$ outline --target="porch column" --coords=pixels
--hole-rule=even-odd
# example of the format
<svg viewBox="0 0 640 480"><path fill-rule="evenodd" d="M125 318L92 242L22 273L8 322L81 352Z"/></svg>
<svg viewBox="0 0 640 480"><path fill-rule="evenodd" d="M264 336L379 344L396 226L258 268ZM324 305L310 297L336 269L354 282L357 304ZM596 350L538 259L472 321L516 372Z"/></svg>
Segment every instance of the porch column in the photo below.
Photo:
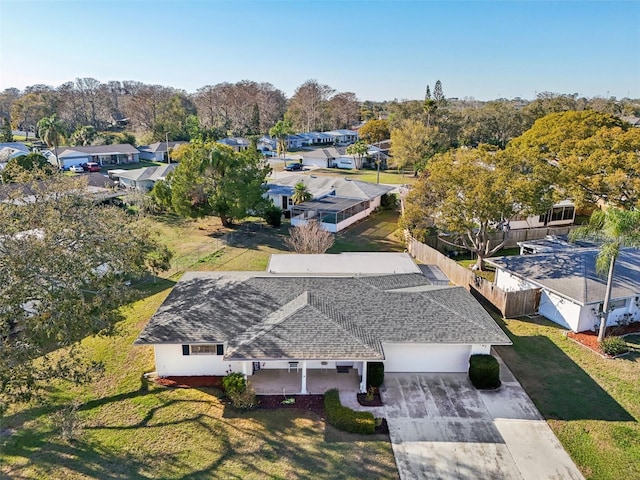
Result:
<svg viewBox="0 0 640 480"><path fill-rule="evenodd" d="M362 373L361 377L362 379L360 385L360 393L366 393L367 389L367 361L362 361Z"/></svg>
<svg viewBox="0 0 640 480"><path fill-rule="evenodd" d="M307 394L307 376L306 361L302 361L302 370L301 385L301 389L300 394Z"/></svg>
<svg viewBox="0 0 640 480"><path fill-rule="evenodd" d="M247 375L247 362L243 361L242 364L242 373L245 377L246 379Z"/></svg>

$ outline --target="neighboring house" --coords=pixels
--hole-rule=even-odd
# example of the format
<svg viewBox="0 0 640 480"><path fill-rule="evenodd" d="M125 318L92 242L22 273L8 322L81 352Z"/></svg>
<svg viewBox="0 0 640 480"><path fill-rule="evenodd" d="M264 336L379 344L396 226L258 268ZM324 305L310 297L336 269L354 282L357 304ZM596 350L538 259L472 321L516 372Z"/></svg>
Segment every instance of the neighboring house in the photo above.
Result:
<svg viewBox="0 0 640 480"><path fill-rule="evenodd" d="M140 153L138 157L142 160L161 162L168 162L168 149L172 150L181 145L189 143L185 141L173 141L171 142L157 142L149 145L145 145L137 147Z"/></svg>
<svg viewBox="0 0 640 480"><path fill-rule="evenodd" d="M346 147L327 147L325 148L318 148L311 150L305 150L302 154L302 163L306 166L313 166L323 168L339 168L352 169L356 167L352 156L346 154Z"/></svg>
<svg viewBox="0 0 640 480"><path fill-rule="evenodd" d="M516 243L520 248L520 255L525 255L547 253L553 253L568 250L574 250L578 248L592 248L597 247L596 243L584 240L577 240L573 242L569 242L567 235L547 235L544 239L527 241L521 241Z"/></svg>
<svg viewBox="0 0 640 480"><path fill-rule="evenodd" d="M622 119L622 120L637 128L640 128L640 117L632 116L625 116L620 118Z"/></svg>
<svg viewBox="0 0 640 480"><path fill-rule="evenodd" d="M359 139L358 132L353 130L341 129L335 130L322 132L332 138L332 141L338 144L346 145L354 143Z"/></svg>
<svg viewBox="0 0 640 480"><path fill-rule="evenodd" d="M258 139L257 145L257 149L264 153L273 153L277 152L277 139L269 136L263 136Z"/></svg>
<svg viewBox="0 0 640 480"><path fill-rule="evenodd" d="M302 148L305 144L305 140L306 140L302 135L294 134L293 135L289 135L286 137L287 149L298 149Z"/></svg>
<svg viewBox="0 0 640 480"><path fill-rule="evenodd" d="M321 132L308 132L298 134L304 138L304 145L307 146L321 145L332 144L334 141L334 137L325 133Z"/></svg>
<svg viewBox="0 0 640 480"><path fill-rule="evenodd" d="M495 285L505 291L540 289L538 313L558 324L575 332L598 328L606 290L607 278L596 274L595 265L598 249L590 248L579 248L554 253L496 258L490 258L485 261L496 268ZM611 301L612 309L609 316L608 325L615 325L623 321L640 320L640 249L624 248L620 252L614 273Z"/></svg>
<svg viewBox="0 0 640 480"><path fill-rule="evenodd" d="M129 144L119 144L115 145L88 146L68 147L58 147L58 158L56 158L54 151L51 151L47 158L50 163L56 166L60 166L64 170L68 170L71 166L91 162L95 162L102 166L118 165L135 163L139 163L139 150Z"/></svg>
<svg viewBox="0 0 640 480"><path fill-rule="evenodd" d="M10 160L18 157L28 155L30 152L27 146L18 142L11 142L9 143L0 143L0 170L3 169Z"/></svg>
<svg viewBox="0 0 640 480"><path fill-rule="evenodd" d="M508 229L512 230L545 227L551 227L572 225L575 220L576 211L574 203L570 201L563 201L556 204L544 214L538 215L525 215L523 214L515 215L505 222L497 227L505 228L508 224Z"/></svg>
<svg viewBox="0 0 640 480"><path fill-rule="evenodd" d="M158 180L164 180L168 174L174 170L177 164L174 163L131 170L110 170L110 177L118 180L121 186L138 190L145 191L151 190Z"/></svg>
<svg viewBox="0 0 640 480"><path fill-rule="evenodd" d="M275 275L262 272L186 272L142 331L135 344L154 346L156 371L159 376L223 375L231 371L248 375L259 394L266 380L282 392L278 384L285 377L297 377L296 389L285 393L314 393L314 378L321 378L325 386L328 379L343 380L342 372L355 374L353 387L366 391L367 362L384 362L385 372L467 372L470 355L477 353L489 354L492 345L511 345L510 340L469 292L461 287L436 287L420 274L368 276L298 276Z"/></svg>
<svg viewBox="0 0 640 480"><path fill-rule="evenodd" d="M231 147L234 151L239 152L243 151L248 149L251 144L249 140L241 137L231 137L218 140L217 139L217 143L223 144Z"/></svg>
<svg viewBox="0 0 640 480"><path fill-rule="evenodd" d="M391 191L393 187L337 177L308 175L289 175L268 183L266 195L275 205L283 210L291 212L291 224L295 226L305 224L308 220L315 219L321 221L323 228L334 233L339 231L367 216L380 205L381 196ZM298 205L293 205L292 198L295 185L302 182L314 199Z"/></svg>

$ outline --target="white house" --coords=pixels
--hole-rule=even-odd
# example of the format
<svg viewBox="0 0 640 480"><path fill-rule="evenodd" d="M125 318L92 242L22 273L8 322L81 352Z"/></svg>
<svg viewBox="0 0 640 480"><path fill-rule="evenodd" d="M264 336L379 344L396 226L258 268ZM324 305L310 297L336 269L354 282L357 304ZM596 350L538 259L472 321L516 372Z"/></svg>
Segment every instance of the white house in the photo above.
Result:
<svg viewBox="0 0 640 480"><path fill-rule="evenodd" d="M248 149L251 143L248 139L240 137L230 137L222 139L216 141L218 143L231 147L234 151L239 152L243 151Z"/></svg>
<svg viewBox="0 0 640 480"><path fill-rule="evenodd" d="M276 206L285 211L291 212L291 224L295 226L303 224L312 219L320 220L324 229L335 233L364 218L381 205L381 196L391 191L393 187L337 177L295 174L279 178L267 184L267 190L265 194L272 202ZM292 200L295 185L302 182L314 199L294 206Z"/></svg>
<svg viewBox="0 0 640 480"><path fill-rule="evenodd" d="M30 152L29 148L23 143L19 142L8 142L6 143L0 143L0 169L4 168L9 160L22 156L28 155Z"/></svg>
<svg viewBox="0 0 640 480"><path fill-rule="evenodd" d="M345 145L351 144L356 142L359 138L357 131L344 129L338 129L340 130L325 131L323 133L331 137L335 143Z"/></svg>
<svg viewBox="0 0 640 480"><path fill-rule="evenodd" d="M352 169L356 166L353 156L346 154L346 150L345 147L327 147L323 148L317 148L309 150L305 150L302 154L302 164L306 166L313 166L321 168L337 168Z"/></svg>
<svg viewBox="0 0 640 480"><path fill-rule="evenodd" d="M139 151L139 158L147 161L164 162L168 161L168 151L174 149L179 146L189 142L183 141L172 141L170 142L157 142L149 145L145 145L137 147Z"/></svg>
<svg viewBox="0 0 640 480"><path fill-rule="evenodd" d="M53 151L46 159L52 164L66 170L75 165L80 165L84 163L95 162L102 166L129 164L139 162L139 150L129 144L119 144L115 145L88 146L68 147L62 147L58 148L58 158Z"/></svg>
<svg viewBox="0 0 640 480"><path fill-rule="evenodd" d="M580 248L582 249L563 250L552 253L486 259L487 263L496 267L495 285L505 291L514 291L530 289L540 289L538 313L570 330L576 332L598 328L604 301L607 279L595 272L595 263L598 250L593 248ZM616 325L621 322L640 321L640 249L626 248L621 251L615 266L608 326Z"/></svg>
<svg viewBox="0 0 640 480"><path fill-rule="evenodd" d="M186 272L140 334L135 344L154 346L156 371L159 376L225 375L228 371L241 372L250 378L258 394L265 383L277 384L282 378L294 375L298 382L295 393L316 393L313 381L321 375L325 386L327 378L339 380L342 372L355 372L353 387L366 390L367 362L384 362L385 372L467 372L470 354L489 353L492 345L510 345L510 340L469 292L461 287L436 287L420 274L333 276L270 274L263 272Z"/></svg>
<svg viewBox="0 0 640 480"><path fill-rule="evenodd" d="M118 180L121 186L142 191L150 191L158 180L164 180L168 174L176 168L177 164L167 164L130 170L111 170L109 173L110 177Z"/></svg>
<svg viewBox="0 0 640 480"><path fill-rule="evenodd" d="M552 227L572 225L574 223L576 212L574 203L567 200L553 205L546 213L539 215L526 215L522 214L516 215L509 219L505 224L508 224L508 228L512 230L545 227Z"/></svg>

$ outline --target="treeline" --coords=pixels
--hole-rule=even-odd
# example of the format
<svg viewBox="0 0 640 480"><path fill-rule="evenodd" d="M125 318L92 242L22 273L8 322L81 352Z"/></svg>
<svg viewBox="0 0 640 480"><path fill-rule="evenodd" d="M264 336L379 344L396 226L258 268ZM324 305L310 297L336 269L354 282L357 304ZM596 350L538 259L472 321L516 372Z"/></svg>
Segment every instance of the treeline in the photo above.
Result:
<svg viewBox="0 0 640 480"><path fill-rule="evenodd" d="M640 101L627 99L582 98L577 95L539 94L534 101L519 99L481 102L470 99L446 99L441 82L435 82L433 96L429 90L425 100L359 101L353 92L340 92L315 80L308 80L298 87L290 98L271 84L245 80L238 82L203 86L194 93L161 85L152 85L134 81L111 81L103 83L93 78L79 78L56 87L38 84L19 90L11 87L0 93L0 118L7 120L14 129L35 132L37 123L41 118L56 114L67 131L66 139L70 143L72 135L82 129L74 138L73 143L83 144L109 141L108 135L96 136L90 132L127 131L136 135L140 144L164 140L168 131L170 140L213 139L229 136L246 136L264 134L279 120L286 118L296 132L349 128L362 120L387 119L391 130L400 127L404 120L420 121L428 127L436 127L447 146L489 144L504 148L508 141L526 131L536 119L553 112L590 109L619 116L640 114Z"/></svg>

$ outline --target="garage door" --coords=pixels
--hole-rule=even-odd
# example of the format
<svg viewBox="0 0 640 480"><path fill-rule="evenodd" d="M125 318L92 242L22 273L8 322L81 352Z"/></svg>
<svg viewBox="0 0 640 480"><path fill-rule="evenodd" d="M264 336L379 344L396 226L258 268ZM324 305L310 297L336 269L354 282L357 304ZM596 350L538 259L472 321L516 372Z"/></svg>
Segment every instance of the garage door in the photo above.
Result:
<svg viewBox="0 0 640 480"><path fill-rule="evenodd" d="M443 345L421 344L384 344L383 347L385 358L385 372L467 372L471 349L471 345Z"/></svg>

